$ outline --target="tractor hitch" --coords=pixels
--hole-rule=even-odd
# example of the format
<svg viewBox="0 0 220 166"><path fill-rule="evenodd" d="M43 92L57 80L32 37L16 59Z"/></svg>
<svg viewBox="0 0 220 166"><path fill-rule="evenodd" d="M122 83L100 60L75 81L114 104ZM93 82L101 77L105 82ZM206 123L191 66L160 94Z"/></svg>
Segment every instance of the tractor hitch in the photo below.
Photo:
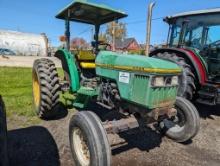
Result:
<svg viewBox="0 0 220 166"><path fill-rule="evenodd" d="M160 116L164 116L164 115L169 118L174 117L172 116L176 116L177 112L178 111L174 108L157 108L153 110L149 113L148 112L148 116L152 118L152 119L156 121L158 120Z"/></svg>
<svg viewBox="0 0 220 166"><path fill-rule="evenodd" d="M108 121L103 123L104 127L106 130L107 134L115 134L126 131L132 129L137 128L143 126L142 123L144 121L142 121L134 116L130 116L130 117L118 120ZM147 119L147 124L156 122L157 121L158 121L161 116L165 116L166 118L170 118L177 115L177 110L173 108L168 108L164 109L155 109L151 111L151 112L146 115L148 117L143 119Z"/></svg>
<svg viewBox="0 0 220 166"><path fill-rule="evenodd" d="M106 122L103 124L105 129L108 135L109 134L115 134L126 131L130 129L138 128L139 126L138 120L133 116L130 117L125 119L123 119L110 121Z"/></svg>

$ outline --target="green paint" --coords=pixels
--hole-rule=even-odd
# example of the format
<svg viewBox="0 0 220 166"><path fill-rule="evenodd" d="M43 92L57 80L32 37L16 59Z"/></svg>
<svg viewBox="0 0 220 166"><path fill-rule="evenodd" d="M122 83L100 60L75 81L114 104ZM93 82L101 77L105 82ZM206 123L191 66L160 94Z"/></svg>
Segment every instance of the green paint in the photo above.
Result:
<svg viewBox="0 0 220 166"><path fill-rule="evenodd" d="M142 72L122 70L104 68L96 66L96 73L98 76L107 78L113 80L117 83L121 98L129 102L144 106L148 109L151 109L163 107L168 107L172 106L175 101L176 97L177 90L177 86L161 87L151 87L151 80L153 76L173 76L178 74L176 73L163 73L159 74L155 72ZM158 59L152 58L136 55L121 55L113 52L107 51L102 51L96 58L96 63L99 63L117 66L127 66L137 67L142 67L152 69L162 69L167 70L174 69L179 70L179 68L176 64L166 61ZM95 89L84 87L80 87L79 82L79 75L75 63L75 59L72 54L65 50L61 50L67 62L70 73L71 85L71 92L77 92L75 101L73 103L74 107L81 108L86 108L87 104L91 97L98 96L98 87ZM120 80L121 76L124 72L130 78L125 81Z"/></svg>
<svg viewBox="0 0 220 166"><path fill-rule="evenodd" d="M74 101L73 106L79 108L85 108L87 105L91 97L97 96L98 95L98 91L96 89L88 88L90 87L85 87L81 86L79 90L77 92L76 99Z"/></svg>
<svg viewBox="0 0 220 166"><path fill-rule="evenodd" d="M95 60L96 66L96 72L97 76L109 79L114 80L117 84L121 98L128 102L143 106L149 109L152 109L162 107L169 107L173 105L176 98L177 86L163 87L152 87L151 84L152 77L157 76L172 76L180 74L181 70L178 65L171 62L139 55L124 55L109 51L100 51ZM76 0L59 12L56 18L72 21L75 21L95 25L97 34L100 25L109 22L128 16L125 13L107 6L88 2L84 0ZM95 89L84 87L80 87L79 76L76 64L76 59L71 53L66 50L61 49L62 54L65 58L69 72L70 80L70 92L76 92L76 98L73 102L74 107L85 108L91 97L96 97L99 93L99 86Z"/></svg>
<svg viewBox="0 0 220 166"><path fill-rule="evenodd" d="M59 49L58 51L60 54L61 52L63 56L64 56L68 66L70 79L70 91L73 92L77 92L75 91L79 90L80 86L79 78L79 74L77 69L75 56L71 54L68 50L64 49Z"/></svg>
<svg viewBox="0 0 220 166"><path fill-rule="evenodd" d="M133 55L119 54L115 52L107 51L101 51L98 55L96 59L96 64L106 64L110 66L120 66L118 67L122 66L128 67L133 67L134 71L136 69L146 68L150 70L150 69L169 70L179 70L179 74L181 71L181 70L178 66L178 65L171 62L165 61L160 59L154 58L138 55ZM154 73L158 73L156 72L151 72Z"/></svg>
<svg viewBox="0 0 220 166"><path fill-rule="evenodd" d="M95 96L99 95L98 94L96 90L96 89L91 88L87 87L85 87L81 86L79 90L78 89L77 94L80 94L92 97Z"/></svg>
<svg viewBox="0 0 220 166"><path fill-rule="evenodd" d="M124 14L126 13L119 10L117 10L108 6L104 4L98 4L89 2L86 0L75 0L69 4L61 10L60 11L59 13L61 13L67 10L76 3L83 5L87 5L102 9L106 10L110 10L110 11L118 13Z"/></svg>
<svg viewBox="0 0 220 166"><path fill-rule="evenodd" d="M153 76L171 76L177 74L172 74L166 73L162 74L152 73L141 72L127 71L122 72L129 74L129 80L127 83L119 81L120 74L121 70L104 68L102 67L96 67L96 72L99 76L113 80L117 83L121 98L130 102L138 104L150 109L169 106L173 105L176 99L177 86L158 87L151 87L151 80ZM176 64L169 62L152 58L141 56L118 55L118 54L111 52L101 52L96 59L96 63L103 63L111 65L136 66L152 68L173 69L180 69Z"/></svg>
<svg viewBox="0 0 220 166"><path fill-rule="evenodd" d="M103 4L99 4L93 3L83 0L76 0L72 2L59 12L56 16L56 18L65 20L66 18L67 20L68 12L69 11L71 11L71 16L68 18L72 21L82 22L84 23L96 25L99 25L116 20L127 16L127 14L119 10L116 10L110 7Z"/></svg>

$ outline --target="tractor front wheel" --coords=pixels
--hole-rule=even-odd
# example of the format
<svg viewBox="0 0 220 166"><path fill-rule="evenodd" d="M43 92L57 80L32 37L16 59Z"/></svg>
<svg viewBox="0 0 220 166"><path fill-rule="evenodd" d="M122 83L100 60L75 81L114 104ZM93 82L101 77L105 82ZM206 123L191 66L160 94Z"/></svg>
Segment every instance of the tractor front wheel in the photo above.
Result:
<svg viewBox="0 0 220 166"><path fill-rule="evenodd" d="M46 119L50 118L54 116L54 111L53 111L56 105L58 104L59 100L60 88L58 74L55 65L51 60L44 58L40 59L35 60L33 67L32 74L32 81L33 97L33 101L34 109L39 117L45 119Z"/></svg>
<svg viewBox="0 0 220 166"><path fill-rule="evenodd" d="M184 142L188 140L193 138L198 132L200 127L200 120L198 112L194 105L189 101L183 98L179 97L177 97L175 105L175 109L177 110L177 114L176 116L169 119L165 119L160 125L164 132L165 131L166 136L173 140L177 142Z"/></svg>
<svg viewBox="0 0 220 166"><path fill-rule="evenodd" d="M106 132L104 128L101 123L100 119L92 112L86 111L82 111L77 113L71 118L69 126L69 134L70 146L75 164L75 165L80 166L110 166L111 160L111 153L109 143L108 141Z"/></svg>
<svg viewBox="0 0 220 166"><path fill-rule="evenodd" d="M8 164L7 146L7 130L6 117L6 113L4 104L2 99L0 95L0 165L3 166L7 166Z"/></svg>

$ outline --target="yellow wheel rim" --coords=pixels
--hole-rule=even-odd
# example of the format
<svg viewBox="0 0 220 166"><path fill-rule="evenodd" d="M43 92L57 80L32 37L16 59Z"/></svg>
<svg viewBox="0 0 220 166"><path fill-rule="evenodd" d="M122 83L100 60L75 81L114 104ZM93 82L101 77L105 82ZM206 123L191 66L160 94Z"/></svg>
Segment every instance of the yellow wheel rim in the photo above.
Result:
<svg viewBox="0 0 220 166"><path fill-rule="evenodd" d="M35 105L38 107L40 104L40 87L38 78L36 72L34 72L33 75L33 94Z"/></svg>

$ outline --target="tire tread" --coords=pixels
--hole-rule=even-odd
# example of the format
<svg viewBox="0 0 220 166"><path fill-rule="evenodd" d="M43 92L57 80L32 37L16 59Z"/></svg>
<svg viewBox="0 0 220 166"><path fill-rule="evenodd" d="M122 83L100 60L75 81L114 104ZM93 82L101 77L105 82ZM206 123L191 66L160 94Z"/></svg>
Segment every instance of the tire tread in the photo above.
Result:
<svg viewBox="0 0 220 166"><path fill-rule="evenodd" d="M49 118L54 115L53 114L52 111L59 101L60 88L58 74L57 70L54 63L50 60L45 58L43 58L35 60L33 67L33 72L35 72L37 73L40 85L41 93L40 91L41 98L39 110L38 109L37 113L40 118Z"/></svg>

